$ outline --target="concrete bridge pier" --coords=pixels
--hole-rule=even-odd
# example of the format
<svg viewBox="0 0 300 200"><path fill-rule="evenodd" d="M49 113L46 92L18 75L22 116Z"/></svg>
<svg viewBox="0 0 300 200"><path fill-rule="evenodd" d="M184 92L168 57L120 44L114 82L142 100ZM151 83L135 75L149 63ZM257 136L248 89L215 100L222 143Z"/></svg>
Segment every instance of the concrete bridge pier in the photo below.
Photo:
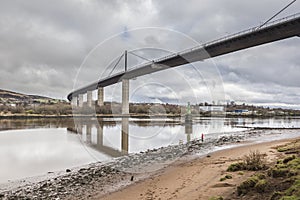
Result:
<svg viewBox="0 0 300 200"><path fill-rule="evenodd" d="M97 102L98 106L103 106L104 104L104 88L103 87L99 87L98 90L98 101Z"/></svg>
<svg viewBox="0 0 300 200"><path fill-rule="evenodd" d="M104 124L100 123L99 124L97 127L97 145L102 146L103 146L103 125Z"/></svg>
<svg viewBox="0 0 300 200"><path fill-rule="evenodd" d="M129 115L129 79L123 79L122 82L122 114L125 115Z"/></svg>
<svg viewBox="0 0 300 200"><path fill-rule="evenodd" d="M83 107L83 94L79 94L78 99L78 105L79 107Z"/></svg>
<svg viewBox="0 0 300 200"><path fill-rule="evenodd" d="M92 125L91 124L87 124L86 127L86 141L89 145L91 143L91 139L92 135L91 137L92 133Z"/></svg>
<svg viewBox="0 0 300 200"><path fill-rule="evenodd" d="M125 117L126 118L122 118L122 128L121 133L122 131L121 138L122 154L128 154L129 136L128 138L129 130L129 118Z"/></svg>
<svg viewBox="0 0 300 200"><path fill-rule="evenodd" d="M73 97L71 103L71 104L73 107L77 107L78 105L78 97Z"/></svg>
<svg viewBox="0 0 300 200"><path fill-rule="evenodd" d="M92 91L87 91L87 105L88 107L92 107Z"/></svg>
<svg viewBox="0 0 300 200"><path fill-rule="evenodd" d="M77 132L81 137L83 132L83 130L82 132L83 128L83 125L79 123L77 126Z"/></svg>

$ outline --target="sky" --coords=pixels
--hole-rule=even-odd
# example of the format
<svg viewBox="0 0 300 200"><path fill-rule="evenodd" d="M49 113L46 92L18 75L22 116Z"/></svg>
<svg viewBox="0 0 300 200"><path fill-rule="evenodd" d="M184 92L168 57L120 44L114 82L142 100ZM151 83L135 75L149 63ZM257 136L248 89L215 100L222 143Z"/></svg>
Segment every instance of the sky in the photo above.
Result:
<svg viewBox="0 0 300 200"><path fill-rule="evenodd" d="M0 2L0 88L30 94L43 95L63 99L73 90L95 81L108 75L123 70L123 60L112 70L118 58L126 49L144 58L139 58L132 54L128 55L129 68L133 68L137 64L176 52L256 26L261 24L290 2L285 0L256 0L250 1L228 0L198 0L182 1L166 0L162 1L156 0L118 0L114 1L98 0L54 0L50 1L30 0L5 0ZM280 107L300 108L300 63L299 38L288 39L248 49L215 58L144 76L130 82L130 102L164 102L184 104L189 101L193 103L208 101L212 102L235 101L250 104ZM121 101L121 83L105 88L105 101ZM296 1L293 5L276 17L277 19L299 12L300 2Z"/></svg>

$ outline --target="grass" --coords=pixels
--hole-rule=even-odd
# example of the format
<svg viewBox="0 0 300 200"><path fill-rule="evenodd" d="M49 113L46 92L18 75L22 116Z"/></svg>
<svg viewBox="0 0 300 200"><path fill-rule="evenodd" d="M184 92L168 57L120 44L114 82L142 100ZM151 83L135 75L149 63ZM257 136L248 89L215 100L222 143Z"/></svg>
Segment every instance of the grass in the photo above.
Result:
<svg viewBox="0 0 300 200"><path fill-rule="evenodd" d="M265 177L264 176L258 175L254 175L250 177L245 181L243 182L237 187L237 192L239 196L242 195L246 194L253 189L260 193L264 192L267 185L267 181L265 179L261 179Z"/></svg>
<svg viewBox="0 0 300 200"><path fill-rule="evenodd" d="M244 168L244 163L243 162L240 162L236 163L232 163L227 169L228 172L232 172L244 170L245 166Z"/></svg>
<svg viewBox="0 0 300 200"><path fill-rule="evenodd" d="M244 174L243 170L252 171L256 171L254 175L251 176L244 180L241 184L237 186L237 192L229 199L259 199L282 200L300 200L300 139L291 143L277 147L276 149L284 155L275 164L269 163L267 167L265 160L265 156L257 151L251 152L246 156L245 156L241 162L234 163L229 166L227 170L233 172L238 170L237 174ZM225 177L222 178L226 181Z"/></svg>
<svg viewBox="0 0 300 200"><path fill-rule="evenodd" d="M292 160L293 160L297 157L294 155L290 156L289 156L283 159L282 162L283 163L285 164Z"/></svg>
<svg viewBox="0 0 300 200"><path fill-rule="evenodd" d="M238 175L242 175L240 176L244 175L244 172L240 171L239 173L238 171Z"/></svg>
<svg viewBox="0 0 300 200"><path fill-rule="evenodd" d="M220 178L220 181L224 181L228 179L232 179L232 175L228 174L224 176L225 177Z"/></svg>
<svg viewBox="0 0 300 200"><path fill-rule="evenodd" d="M277 147L277 151L280 152L284 152L288 154L293 153L297 154L298 153L299 155L300 149L300 139L296 140L293 142L286 145L282 145Z"/></svg>

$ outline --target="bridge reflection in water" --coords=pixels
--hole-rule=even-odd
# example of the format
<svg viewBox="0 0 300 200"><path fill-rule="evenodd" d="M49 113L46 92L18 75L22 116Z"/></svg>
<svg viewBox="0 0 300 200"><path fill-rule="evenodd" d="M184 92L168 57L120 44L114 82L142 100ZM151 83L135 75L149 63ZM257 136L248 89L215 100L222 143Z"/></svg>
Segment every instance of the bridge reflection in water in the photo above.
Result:
<svg viewBox="0 0 300 200"><path fill-rule="evenodd" d="M129 154L128 153L128 133L129 127L128 118L126 119L122 119L121 141L121 150L116 148L117 147L112 147L104 144L104 132L103 134L104 126L104 122L101 120L76 120L76 122L74 126L70 127L68 127L68 131L72 133L79 134L80 137L84 144L91 148L108 156L113 157L118 157ZM113 122L108 122L112 125L114 126L117 125Z"/></svg>
<svg viewBox="0 0 300 200"><path fill-rule="evenodd" d="M118 122L110 121L106 121L94 119L94 120L89 119L83 120L75 120L75 125L70 126L67 128L69 132L74 134L78 134L80 138L84 143L84 144L100 153L102 153L108 156L113 158L122 156L130 154L129 149L130 145L135 145L136 140L140 140L139 142L143 143L147 143L148 139L151 144L153 139L141 136L142 137L138 138L133 135L130 141L129 124L129 118L125 117L121 119L121 130L119 130L119 135L120 141L116 142L110 141L109 136L103 136L106 134L116 134L109 132L104 134L104 126L109 126L113 127L117 126ZM193 126L192 122L188 123L184 123L184 132L182 128L179 133L180 137L177 141L179 144L183 142L183 137L186 137L186 142L191 141L191 136L193 133ZM178 126L178 123L167 123L168 126ZM167 124L157 122L156 123L163 127ZM169 145L170 143L174 144L174 141L170 141ZM134 144L129 144L131 140ZM118 147L118 142L121 144ZM152 148L158 148L156 146ZM147 125L141 125L144 126L149 126ZM141 149L142 151L146 149Z"/></svg>

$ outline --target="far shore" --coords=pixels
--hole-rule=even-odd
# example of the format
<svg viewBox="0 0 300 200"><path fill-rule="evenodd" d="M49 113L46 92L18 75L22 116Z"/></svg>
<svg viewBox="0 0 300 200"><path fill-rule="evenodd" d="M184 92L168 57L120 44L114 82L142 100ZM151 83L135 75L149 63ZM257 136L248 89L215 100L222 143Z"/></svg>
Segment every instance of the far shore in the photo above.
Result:
<svg viewBox="0 0 300 200"><path fill-rule="evenodd" d="M38 119L42 118L49 119L54 119L75 118L100 118L98 119L105 118L129 118L127 117L134 118L177 118L182 117L185 115L175 114L157 114L153 115L145 114L136 114L133 113L129 114L90 114L92 115L86 114L87 115L81 114L76 115L78 114L71 115L73 114L63 115L53 115L31 114L10 114L0 115L0 119ZM296 115L293 116L289 115L290 116L276 115L272 116L266 115L220 115L197 114L199 115L192 115L193 117L197 117L224 118L262 118L260 119L267 118L296 118L300 117L300 116Z"/></svg>

